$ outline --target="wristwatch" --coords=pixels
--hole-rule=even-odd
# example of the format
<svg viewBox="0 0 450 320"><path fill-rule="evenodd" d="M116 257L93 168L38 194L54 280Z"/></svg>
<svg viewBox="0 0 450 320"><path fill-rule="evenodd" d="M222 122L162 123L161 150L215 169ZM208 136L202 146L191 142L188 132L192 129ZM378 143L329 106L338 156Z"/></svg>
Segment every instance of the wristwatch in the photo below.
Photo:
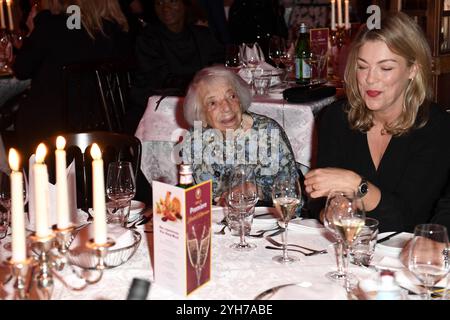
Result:
<svg viewBox="0 0 450 320"><path fill-rule="evenodd" d="M357 196L361 198L365 196L368 192L368 181L363 177L362 177L357 189Z"/></svg>

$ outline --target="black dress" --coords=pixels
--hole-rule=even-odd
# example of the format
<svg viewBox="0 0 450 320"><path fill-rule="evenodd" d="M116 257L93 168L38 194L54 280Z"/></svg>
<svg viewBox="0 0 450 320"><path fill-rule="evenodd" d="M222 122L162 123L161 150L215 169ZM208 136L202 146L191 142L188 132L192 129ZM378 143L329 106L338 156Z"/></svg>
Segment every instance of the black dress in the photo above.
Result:
<svg viewBox="0 0 450 320"><path fill-rule="evenodd" d="M378 219L380 231L413 231L415 225L429 222L431 218L435 207L444 190L450 171L450 115L435 105L431 104L428 123L422 128L413 130L407 135L392 138L376 171L370 153L366 133L350 129L347 120L347 115L344 111L346 103L339 102L328 107L321 116L319 127L318 167L336 167L351 170L366 178L381 190L381 200L375 209L367 213L368 216Z"/></svg>
<svg viewBox="0 0 450 320"><path fill-rule="evenodd" d="M53 15L48 11L42 11L34 18L35 28L29 37L25 39L22 47L16 57L13 67L16 77L20 79L32 79L31 90L26 100L21 103L18 113L15 126L18 138L18 147L25 155L32 151L43 138L57 134L72 131L69 124L64 121L63 110L63 85L62 66L69 64L113 58L125 58L131 51L128 35L122 31L118 25L108 21L104 21L104 29L105 35L98 34L94 41L84 29L67 29L67 15ZM79 118L81 113L72 109L70 123L77 124L90 119ZM90 86L83 96L88 99L95 94L95 87ZM79 103L77 107L81 108L83 104Z"/></svg>

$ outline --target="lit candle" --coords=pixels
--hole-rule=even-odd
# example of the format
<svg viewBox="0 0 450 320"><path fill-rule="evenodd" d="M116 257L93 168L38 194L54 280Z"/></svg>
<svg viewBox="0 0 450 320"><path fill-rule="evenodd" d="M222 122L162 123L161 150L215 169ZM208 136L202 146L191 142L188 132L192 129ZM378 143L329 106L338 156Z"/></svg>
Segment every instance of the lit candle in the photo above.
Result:
<svg viewBox="0 0 450 320"><path fill-rule="evenodd" d="M94 240L96 244L106 244L107 240L106 215L105 194L103 161L101 155L101 150L95 142L91 147L92 165L93 196L94 225Z"/></svg>
<svg viewBox="0 0 450 320"><path fill-rule="evenodd" d="M62 136L58 136L56 141L56 145L57 149L55 150L56 172L57 199L57 219L58 217L57 227L60 229L67 229L70 225L69 217L68 196L67 174L66 171L66 153L64 149L66 142Z"/></svg>
<svg viewBox="0 0 450 320"><path fill-rule="evenodd" d="M345 4L344 8L345 14L345 29L348 30L350 29L349 12L349 0L345 0L344 4Z"/></svg>
<svg viewBox="0 0 450 320"><path fill-rule="evenodd" d="M42 143L37 146L35 164L33 164L34 188L35 213L36 215L36 236L39 237L44 238L50 235L51 233L49 222L48 203L48 176L47 167L44 162L45 157L47 152L45 145Z"/></svg>
<svg viewBox="0 0 450 320"><path fill-rule="evenodd" d="M0 0L0 25L1 29L5 29L6 28L4 12L4 1L2 0Z"/></svg>
<svg viewBox="0 0 450 320"><path fill-rule="evenodd" d="M336 30L336 26L335 11L335 0L331 0L331 28L332 30Z"/></svg>
<svg viewBox="0 0 450 320"><path fill-rule="evenodd" d="M11 221L12 229L12 261L17 262L26 261L26 243L24 215L23 188L23 174L19 170L19 156L16 150L11 148L9 152L9 164L12 171L10 176L11 182L11 209L12 223Z"/></svg>
<svg viewBox="0 0 450 320"><path fill-rule="evenodd" d="M10 31L12 31L14 30L14 26L12 12L12 0L6 0L7 8L8 12L8 16L9 26Z"/></svg>
<svg viewBox="0 0 450 320"><path fill-rule="evenodd" d="M342 20L342 5L341 0L337 0L338 22L338 27L342 27L343 23Z"/></svg>

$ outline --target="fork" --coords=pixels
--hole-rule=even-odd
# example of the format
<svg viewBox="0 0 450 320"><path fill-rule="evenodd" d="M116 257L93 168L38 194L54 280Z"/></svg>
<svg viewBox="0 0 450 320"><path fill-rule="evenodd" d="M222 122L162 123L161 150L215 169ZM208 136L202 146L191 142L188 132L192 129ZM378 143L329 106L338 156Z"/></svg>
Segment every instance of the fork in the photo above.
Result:
<svg viewBox="0 0 450 320"><path fill-rule="evenodd" d="M309 248L294 244L287 244L287 246L290 246L300 248L302 249L311 251L311 254L307 254L308 256L318 254L323 254L327 253L327 250L325 249L321 250L317 250ZM275 246L282 247L283 245L283 244L268 236L266 236L265 239Z"/></svg>
<svg viewBox="0 0 450 320"><path fill-rule="evenodd" d="M262 230L254 234L249 234L249 236L257 238L261 238L263 237L265 233L272 231L278 230L281 228L278 226L275 228L266 230Z"/></svg>

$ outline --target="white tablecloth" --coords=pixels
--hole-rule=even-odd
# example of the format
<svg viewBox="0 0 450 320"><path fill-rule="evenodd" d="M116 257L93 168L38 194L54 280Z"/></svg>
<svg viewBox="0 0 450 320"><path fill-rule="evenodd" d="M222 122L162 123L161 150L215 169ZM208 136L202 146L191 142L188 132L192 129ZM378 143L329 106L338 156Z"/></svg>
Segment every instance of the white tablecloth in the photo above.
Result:
<svg viewBox="0 0 450 320"><path fill-rule="evenodd" d="M148 105L135 134L142 141L143 149L141 168L144 174L150 182L154 179L174 184L177 182L177 169L173 155L175 144L178 140L181 132L190 128L184 120L182 108L183 98L177 97L166 97L159 104L157 111L155 109L161 97L155 96L149 98ZM291 143L296 161L306 166L310 166L312 151L314 116L321 108L335 101L336 97L331 97L318 101L305 104L289 104L285 100L265 97L256 97L251 105L249 111L270 117L279 123L284 129Z"/></svg>

